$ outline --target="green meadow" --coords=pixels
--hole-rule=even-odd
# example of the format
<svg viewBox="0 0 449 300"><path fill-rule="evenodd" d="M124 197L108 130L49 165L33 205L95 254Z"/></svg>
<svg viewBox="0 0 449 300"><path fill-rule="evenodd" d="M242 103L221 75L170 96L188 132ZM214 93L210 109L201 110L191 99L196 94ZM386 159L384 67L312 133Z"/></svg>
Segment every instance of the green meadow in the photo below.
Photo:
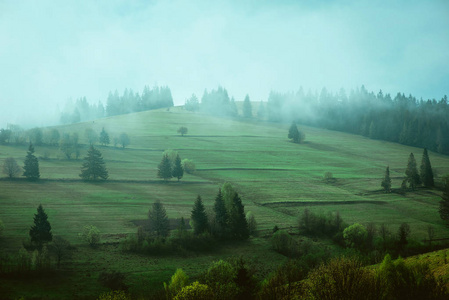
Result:
<svg viewBox="0 0 449 300"><path fill-rule="evenodd" d="M288 125L249 120L235 120L184 111L180 106L166 110L158 110L106 118L95 121L56 127L62 133L78 132L83 145L80 158L67 160L57 146L37 146L35 154L39 158L41 178L38 182L0 179L0 218L5 226L0 242L4 251L18 251L26 238L38 205L42 204L49 217L53 234L64 237L77 247L73 259L66 267L70 280L60 279L55 284L42 278L30 285L11 280L6 283L6 290L13 295L18 295L18 291L25 291L27 296L44 295L46 290L53 290L55 295L90 297L106 290L92 279L105 269L125 271L128 282L140 289L132 291L144 295L171 277L177 267L182 267L190 276L196 276L214 260L235 255L242 255L258 262L267 262L267 269L287 259L271 250L267 235L275 225L295 231L298 218L306 206L314 212L325 214L338 211L347 223L362 223L387 224L394 233L402 222L410 223L413 239L422 240L427 237L427 226L432 225L435 230L435 238L449 237L448 232L438 214L438 204L441 192L435 189L419 189L414 192L384 194L380 185L386 166L390 167L393 189L399 189L403 178L409 154L413 151L419 167L423 149L415 148L344 133L302 126L307 138L303 144L294 144L287 140ZM122 253L116 243L137 232L135 221L144 220L153 202L158 199L163 203L170 218L189 218L195 197L201 195L207 208L211 210L218 188L225 182L230 182L241 195L246 212L251 211L255 215L261 235L246 242L225 246L217 252L195 255L186 259L182 257L150 257ZM79 173L87 148L84 134L85 128L92 128L99 133L103 126L112 138L126 131L132 143L124 149L107 146L96 146L102 152L110 178L106 182L88 183L81 181ZM194 174L186 174L179 183L175 179L165 182L157 178L157 170L163 151L168 149L177 150L182 159L187 158L195 162L197 170ZM96 225L101 232L103 245L96 249L89 248L78 236L84 225ZM428 152L437 180L449 172L449 157ZM13 157L22 165L28 146L0 146L0 163L7 157ZM182 138L176 131L181 126L188 127L188 134ZM325 172L331 172L335 180L326 184L323 178Z"/></svg>

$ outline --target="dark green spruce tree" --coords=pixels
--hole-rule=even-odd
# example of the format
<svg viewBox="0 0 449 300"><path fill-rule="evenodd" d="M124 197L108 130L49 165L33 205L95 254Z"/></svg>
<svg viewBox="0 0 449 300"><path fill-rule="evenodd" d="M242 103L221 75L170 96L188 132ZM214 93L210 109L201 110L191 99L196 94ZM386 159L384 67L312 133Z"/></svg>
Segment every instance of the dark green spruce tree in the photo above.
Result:
<svg viewBox="0 0 449 300"><path fill-rule="evenodd" d="M183 177L184 171L183 166L182 168L181 160L179 155L177 155L175 159L174 165L173 168L172 175L175 179L176 177L178 181Z"/></svg>
<svg viewBox="0 0 449 300"><path fill-rule="evenodd" d="M85 161L82 166L81 171L80 177L85 180L90 180L94 181L100 179L106 180L108 177L108 172L106 169L105 164L100 151L96 149L91 145L85 158L84 157Z"/></svg>
<svg viewBox="0 0 449 300"><path fill-rule="evenodd" d="M290 140L291 138L294 143L299 143L300 139L300 134L298 130L297 126L295 122L293 122L289 129L288 137Z"/></svg>
<svg viewBox="0 0 449 300"><path fill-rule="evenodd" d="M23 176L24 176L30 180L35 180L39 179L40 175L39 168L39 164L38 160L34 154L34 148L32 144L33 143L30 143L24 163L24 171Z"/></svg>
<svg viewBox="0 0 449 300"><path fill-rule="evenodd" d="M243 205L241 199L237 193L235 193L232 203L232 206L229 215L229 225L231 237L237 239L241 239L241 240L249 238L249 231Z"/></svg>
<svg viewBox="0 0 449 300"><path fill-rule="evenodd" d="M200 195L198 195L191 213L191 218L193 226L194 232L195 235L201 234L207 231L209 227L207 214L206 214L204 206Z"/></svg>
<svg viewBox="0 0 449 300"><path fill-rule="evenodd" d="M43 208L40 204L37 209L37 213L34 216L34 225L30 229L29 233L32 243L34 244L40 249L44 243L51 242L52 240L51 226L48 220L48 217Z"/></svg>
<svg viewBox="0 0 449 300"><path fill-rule="evenodd" d="M215 233L218 237L222 238L226 236L228 221L228 211L227 213L225 202L222 195L221 190L220 188L215 199L214 206L215 220L216 228Z"/></svg>
<svg viewBox="0 0 449 300"><path fill-rule="evenodd" d="M158 237L167 237L169 233L169 220L167 216L166 211L162 203L158 200L153 203L152 208L149 212L148 214L150 225L150 231Z"/></svg>
<svg viewBox="0 0 449 300"><path fill-rule="evenodd" d="M433 187L434 185L434 177L427 149L425 147L424 149L420 169L420 174L421 180L423 185L427 187Z"/></svg>
<svg viewBox="0 0 449 300"><path fill-rule="evenodd" d="M385 172L385 175L383 180L381 184L381 185L384 189L386 193L390 193L391 191L391 181L389 167L388 165Z"/></svg>
<svg viewBox="0 0 449 300"><path fill-rule="evenodd" d="M416 186L420 184L421 183L419 174L418 173L416 161L414 157L413 153L411 153L408 160L406 172L406 179L409 184L409 187L413 190L415 190Z"/></svg>
<svg viewBox="0 0 449 300"><path fill-rule="evenodd" d="M157 176L165 180L168 180L172 178L172 172L171 163L168 155L166 154L165 154L162 159L158 167L158 171Z"/></svg>
<svg viewBox="0 0 449 300"><path fill-rule="evenodd" d="M445 222L447 227L449 227L449 176L447 176L443 178L444 187L443 185L443 192L442 199L439 204L439 212L441 219Z"/></svg>

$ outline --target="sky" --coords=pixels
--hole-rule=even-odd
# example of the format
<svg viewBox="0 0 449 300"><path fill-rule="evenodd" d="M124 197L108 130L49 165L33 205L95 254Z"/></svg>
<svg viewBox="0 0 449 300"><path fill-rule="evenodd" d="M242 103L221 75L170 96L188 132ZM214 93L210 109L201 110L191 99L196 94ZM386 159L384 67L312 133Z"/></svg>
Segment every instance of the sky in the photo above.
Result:
<svg viewBox="0 0 449 300"><path fill-rule="evenodd" d="M342 88L349 90L364 85L370 91L382 91L394 95L399 92L426 99L433 98L438 100L449 93L449 0L419 1L410 0L394 1L195 1L168 0L164 1L79 0L75 1L26 1L0 0L0 128L12 123L27 126L40 126L55 122L56 108L62 109L68 100L85 96L90 103L105 102L109 91L118 90L121 94L126 87L141 93L144 86L168 85L171 89L175 104L182 105L193 92L200 98L205 89L211 90L221 85L238 101L249 95L252 101L266 101L271 90L283 92L295 91L302 87L306 90L319 91L324 87L335 92Z"/></svg>

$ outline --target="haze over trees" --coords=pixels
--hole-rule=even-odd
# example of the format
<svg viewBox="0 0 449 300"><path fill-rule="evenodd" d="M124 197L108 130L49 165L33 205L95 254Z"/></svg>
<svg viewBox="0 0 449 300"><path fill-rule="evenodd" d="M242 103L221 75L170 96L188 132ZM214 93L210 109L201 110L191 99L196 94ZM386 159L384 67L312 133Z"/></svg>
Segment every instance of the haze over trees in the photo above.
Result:
<svg viewBox="0 0 449 300"><path fill-rule="evenodd" d="M118 91L110 92L105 102L105 106L101 101L96 104L90 104L85 97L81 97L74 102L71 101L67 102L60 117L60 123L65 124L74 123L101 118L108 116L112 116L166 107L173 107L173 100L170 88L166 86L161 87L155 86L152 88L145 86L141 94L135 92L131 89L125 89L122 95L119 95Z"/></svg>
<svg viewBox="0 0 449 300"><path fill-rule="evenodd" d="M380 91L376 94L372 92L368 92L365 87L361 87L350 91L349 96L344 89L332 94L324 87L320 93L305 92L301 87L297 92L283 93L272 91L268 98L267 106L268 120L278 122L289 120L294 120L302 124L363 135L371 138L384 140L427 149L444 154L449 154L449 105L447 95L438 101L434 99L424 100L398 93L394 98Z"/></svg>

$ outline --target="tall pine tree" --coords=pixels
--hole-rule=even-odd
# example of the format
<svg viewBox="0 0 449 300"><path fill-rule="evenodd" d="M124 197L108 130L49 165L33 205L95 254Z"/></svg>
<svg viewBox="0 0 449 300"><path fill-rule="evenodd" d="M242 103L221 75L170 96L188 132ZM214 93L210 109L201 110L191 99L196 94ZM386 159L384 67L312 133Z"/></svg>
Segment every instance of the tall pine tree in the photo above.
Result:
<svg viewBox="0 0 449 300"><path fill-rule="evenodd" d="M27 177L30 180L35 180L39 179L40 175L39 168L39 164L38 160L34 154L34 148L32 144L33 143L30 143L29 148L27 152L27 155L24 162L24 171L23 176Z"/></svg>
<svg viewBox="0 0 449 300"><path fill-rule="evenodd" d="M37 213L34 216L34 225L30 229L29 233L31 240L31 242L35 244L40 249L44 243L51 242L52 240L51 226L48 220L48 217L43 208L40 204L37 209Z"/></svg>
<svg viewBox="0 0 449 300"><path fill-rule="evenodd" d="M171 163L168 155L166 154L164 154L161 162L158 167L158 172L157 176L165 180L168 180L172 178L172 172Z"/></svg>
<svg viewBox="0 0 449 300"><path fill-rule="evenodd" d="M228 221L228 211L227 213L225 202L221 192L221 189L219 189L218 193L215 199L214 208L215 217L216 229L216 235L219 237L224 237L226 236Z"/></svg>
<svg viewBox="0 0 449 300"><path fill-rule="evenodd" d="M391 181L389 167L388 165L385 172L385 175L383 180L381 184L381 185L384 189L386 193L390 193L391 191Z"/></svg>
<svg viewBox="0 0 449 300"><path fill-rule="evenodd" d="M192 210L191 215L192 225L193 223L194 234L201 234L207 231L209 226L208 221L207 215L200 195L199 194L194 204L193 210Z"/></svg>
<svg viewBox="0 0 449 300"><path fill-rule="evenodd" d="M149 212L148 215L150 223L150 231L158 237L167 237L169 233L169 220L167 216L166 211L162 203L158 200L153 203L152 208Z"/></svg>
<svg viewBox="0 0 449 300"><path fill-rule="evenodd" d="M94 146L90 146L86 157L81 169L81 173L79 176L85 180L92 180L94 181L100 179L100 178L106 180L108 177L108 171L107 171L101 154L99 150L95 149Z"/></svg>
<svg viewBox="0 0 449 300"><path fill-rule="evenodd" d="M420 184L420 178L417 169L416 161L412 152L409 157L406 172L406 178L410 188L413 190L417 187L416 186Z"/></svg>
<svg viewBox="0 0 449 300"><path fill-rule="evenodd" d="M238 239L247 239L249 236L249 231L243 205L241 199L237 193L235 193L232 204L231 210L229 214L229 221L230 233L233 238Z"/></svg>
<svg viewBox="0 0 449 300"><path fill-rule="evenodd" d="M178 182L183 176L184 170L182 166L181 160L179 154L178 154L175 159L174 165L173 168L172 176L178 179Z"/></svg>
<svg viewBox="0 0 449 300"><path fill-rule="evenodd" d="M427 149L425 147L424 149L420 169L420 174L421 180L424 186L429 187L435 186L434 185L434 177Z"/></svg>

